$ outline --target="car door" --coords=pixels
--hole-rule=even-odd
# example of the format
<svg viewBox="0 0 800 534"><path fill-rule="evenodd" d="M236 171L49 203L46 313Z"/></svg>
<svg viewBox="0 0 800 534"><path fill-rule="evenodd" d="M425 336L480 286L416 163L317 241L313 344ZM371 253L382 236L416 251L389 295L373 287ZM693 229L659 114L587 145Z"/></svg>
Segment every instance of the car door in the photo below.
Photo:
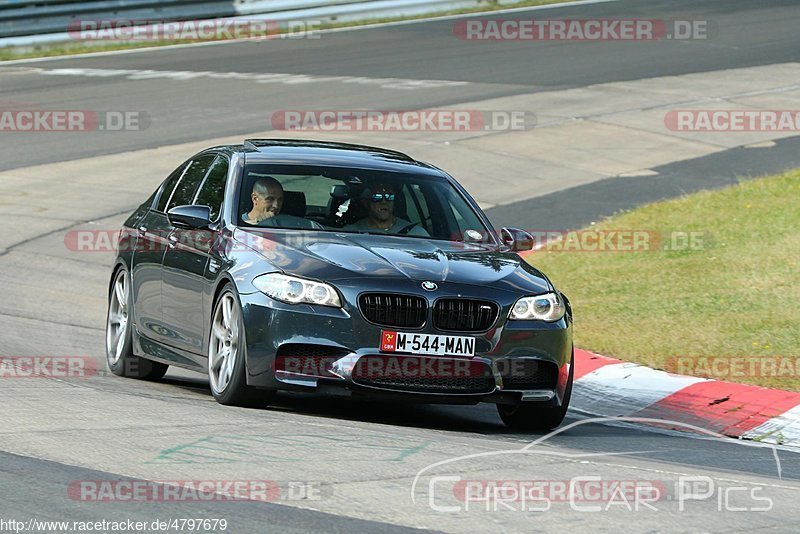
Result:
<svg viewBox="0 0 800 534"><path fill-rule="evenodd" d="M162 279L161 270L163 257L167 248L167 238L172 229L165 214L165 208L175 189L182 178L191 161L186 161L170 174L161 186L155 206L151 207L137 224L136 231L137 239L131 260L131 269L134 325L139 334L157 340L163 340L166 332L162 319L161 291Z"/></svg>
<svg viewBox="0 0 800 534"><path fill-rule="evenodd" d="M162 268L162 305L164 322L173 333L168 343L176 348L196 354L202 354L206 330L203 295L207 292L209 284L205 277L209 258L209 252L217 233L215 227L204 229L189 229L172 227ZM190 196L181 195L168 206L168 210L175 206L192 204L210 206L213 221L219 218L229 165L226 156L210 154L197 159L188 170L185 180L196 183Z"/></svg>

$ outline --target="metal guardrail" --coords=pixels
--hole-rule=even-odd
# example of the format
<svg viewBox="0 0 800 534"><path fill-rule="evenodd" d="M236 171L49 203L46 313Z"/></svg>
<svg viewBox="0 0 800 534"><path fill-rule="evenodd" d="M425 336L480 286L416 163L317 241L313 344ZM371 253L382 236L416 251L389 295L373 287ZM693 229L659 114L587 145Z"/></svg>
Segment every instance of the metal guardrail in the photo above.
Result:
<svg viewBox="0 0 800 534"><path fill-rule="evenodd" d="M85 0L80 2L72 0L0 0L0 46L23 45L70 40L68 28L82 20L168 21L201 20L234 17L280 21L293 20L347 21L369 18L426 14L460 8L486 5L489 0L159 0ZM499 0L499 4L510 3L514 0Z"/></svg>
<svg viewBox="0 0 800 534"><path fill-rule="evenodd" d="M209 0L166 0L161 2L150 0L106 0L75 2L60 0L47 0L42 4L21 2L0 4L0 37L8 37L63 32L67 31L69 24L81 20L107 20L111 19L140 20L185 20L197 18L212 18L233 16L237 14L232 2L228 1Z"/></svg>

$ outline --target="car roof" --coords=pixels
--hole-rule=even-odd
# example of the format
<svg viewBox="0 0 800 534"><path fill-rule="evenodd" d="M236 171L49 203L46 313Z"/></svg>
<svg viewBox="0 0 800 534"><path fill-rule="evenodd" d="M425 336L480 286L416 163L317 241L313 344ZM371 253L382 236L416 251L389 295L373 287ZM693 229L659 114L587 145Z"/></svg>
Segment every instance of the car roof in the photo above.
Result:
<svg viewBox="0 0 800 534"><path fill-rule="evenodd" d="M402 152L364 145L325 141L298 139L247 139L242 145L230 147L231 151L244 152L246 163L267 164L312 165L359 168L413 173L446 178L446 173L431 165L414 159Z"/></svg>

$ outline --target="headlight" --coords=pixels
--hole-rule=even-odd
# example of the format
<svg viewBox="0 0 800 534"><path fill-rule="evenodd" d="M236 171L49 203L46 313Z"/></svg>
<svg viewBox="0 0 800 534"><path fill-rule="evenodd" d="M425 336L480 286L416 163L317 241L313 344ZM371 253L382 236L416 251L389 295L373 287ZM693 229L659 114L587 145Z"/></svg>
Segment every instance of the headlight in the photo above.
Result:
<svg viewBox="0 0 800 534"><path fill-rule="evenodd" d="M259 276L253 280L253 285L258 289L273 299L292 304L303 303L325 306L341 307L341 301L335 289L331 285L276 273Z"/></svg>
<svg viewBox="0 0 800 534"><path fill-rule="evenodd" d="M553 322L559 320L564 316L565 310L565 306L562 299L556 293L548 293L541 295L521 298L516 302L511 311L509 317L510 320L540 320L549 322Z"/></svg>

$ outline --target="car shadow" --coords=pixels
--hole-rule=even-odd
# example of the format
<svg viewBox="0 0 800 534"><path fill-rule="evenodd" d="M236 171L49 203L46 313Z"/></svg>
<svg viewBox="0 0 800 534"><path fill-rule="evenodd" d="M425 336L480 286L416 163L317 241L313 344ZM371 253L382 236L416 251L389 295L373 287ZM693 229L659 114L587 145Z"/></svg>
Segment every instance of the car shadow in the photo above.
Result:
<svg viewBox="0 0 800 534"><path fill-rule="evenodd" d="M309 392L280 392L267 408L252 410L256 414L262 410L320 417L334 420L360 422L403 428L425 429L487 436L518 444L508 446L514 448L546 436L548 432L509 430L500 420L493 404L464 405L439 405L341 397ZM548 440L547 449L557 444L556 450L566 447L576 452L605 453L644 458L691 467L711 467L731 473L745 472L774 477L774 460L771 451L742 446L736 442L711 442L684 434L667 432L634 424L619 425L601 422L581 425L561 431ZM194 397L204 397L207 402L214 402L206 379L202 375L192 376L168 376L157 382L182 390ZM795 453L779 451L784 460L783 478L800 480L797 464L793 461ZM573 412L569 412L562 426L587 418Z"/></svg>
<svg viewBox="0 0 800 534"><path fill-rule="evenodd" d="M356 397L345 398L312 392L280 392L265 410L276 411L351 421L357 421L413 428L421 428L481 434L529 435L534 437L546 434L546 432L518 431L507 428L500 419L493 404L461 405L428 404L411 402L364 399ZM192 394L211 395L207 379L201 376L167 376L158 381L163 384L174 386Z"/></svg>

